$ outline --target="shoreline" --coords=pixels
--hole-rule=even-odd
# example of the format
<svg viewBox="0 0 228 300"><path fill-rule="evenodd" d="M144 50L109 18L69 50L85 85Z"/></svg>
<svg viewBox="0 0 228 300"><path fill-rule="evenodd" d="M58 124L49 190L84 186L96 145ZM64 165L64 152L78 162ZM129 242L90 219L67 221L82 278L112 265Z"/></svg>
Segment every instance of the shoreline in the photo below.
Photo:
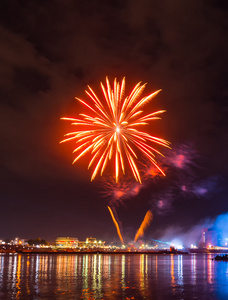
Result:
<svg viewBox="0 0 228 300"><path fill-rule="evenodd" d="M149 254L153 255L176 254L189 254L188 252L184 251L101 251L97 250L99 251L24 251L4 252L0 252L0 254L52 254L56 255L61 254L72 255L70 254L77 255L82 255L87 254L91 255L98 254L108 254L112 255L119 254L130 254L128 255L137 254Z"/></svg>
<svg viewBox="0 0 228 300"><path fill-rule="evenodd" d="M223 254L228 253L228 250L216 249L208 249L204 248L200 249L190 249L180 250L174 249L170 250L166 249L162 250L118 250L108 251L110 250L97 249L85 250L79 251L75 249L68 249L36 248L23 248L25 249L20 248L20 249L16 248L10 249L0 249L0 254L77 254L81 255L86 254L131 254L129 255L136 254L144 254L157 255L161 255L168 254L166 255L175 254L180 254L178 255L187 254Z"/></svg>

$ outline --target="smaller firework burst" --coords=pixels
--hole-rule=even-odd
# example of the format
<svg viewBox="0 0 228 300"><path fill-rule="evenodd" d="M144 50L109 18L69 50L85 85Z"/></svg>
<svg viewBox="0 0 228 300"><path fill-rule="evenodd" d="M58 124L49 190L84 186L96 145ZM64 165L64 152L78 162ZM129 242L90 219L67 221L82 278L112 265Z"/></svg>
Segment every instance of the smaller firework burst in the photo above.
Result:
<svg viewBox="0 0 228 300"><path fill-rule="evenodd" d="M109 202L115 204L116 206L119 202L123 204L123 201L128 198L137 196L144 184L140 184L131 180L123 179L120 181L116 183L114 179L115 178L107 177L106 176L105 180L102 180L102 186L103 190L102 193L105 197L109 199Z"/></svg>

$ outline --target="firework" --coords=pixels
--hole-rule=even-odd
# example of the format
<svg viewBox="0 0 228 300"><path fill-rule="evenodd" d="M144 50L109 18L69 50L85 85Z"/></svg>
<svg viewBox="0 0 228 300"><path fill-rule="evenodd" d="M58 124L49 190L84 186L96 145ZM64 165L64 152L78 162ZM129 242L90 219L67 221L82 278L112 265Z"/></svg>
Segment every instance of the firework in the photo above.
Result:
<svg viewBox="0 0 228 300"><path fill-rule="evenodd" d="M102 186L103 190L102 193L105 197L109 199L110 203L116 204L121 203L125 200L131 197L135 197L140 191L142 187L143 189L143 184L141 184L137 182L123 178L119 182L115 182L114 178L108 176L103 180L102 181Z"/></svg>
<svg viewBox="0 0 228 300"><path fill-rule="evenodd" d="M72 121L71 125L77 126L75 131L65 134L65 139L60 143L75 140L77 145L73 152L78 154L72 163L74 163L87 153L91 153L92 157L89 162L88 168L94 165L93 172L91 178L92 181L98 174L102 175L107 165L108 161L114 158L115 178L117 183L119 179L120 173L125 174L126 160L136 180L141 183L141 178L138 167L136 162L140 153L144 155L164 176L165 174L155 161L155 153L162 155L158 150L153 147L153 143L169 148L169 142L161 138L153 136L146 132L137 128L147 125L149 121L160 119L159 115L166 111L161 110L147 114L143 114L142 107L158 94L162 90L158 90L142 98L140 97L146 85L139 82L133 89L129 96L124 97L125 83L125 77L120 84L115 78L113 88L106 76L106 88L101 82L101 87L105 101L101 101L92 89L88 85L88 91L85 91L89 97L91 104L83 100L75 98L89 110L89 114L80 114L81 118L63 118L61 119Z"/></svg>
<svg viewBox="0 0 228 300"><path fill-rule="evenodd" d="M176 168L184 170L188 172L191 171L191 167L196 166L195 162L194 162L197 157L198 156L196 152L191 144L184 144L178 146L173 149L172 153L169 153L166 157L166 164L167 164Z"/></svg>
<svg viewBox="0 0 228 300"><path fill-rule="evenodd" d="M149 209L146 214L142 223L141 224L141 225L136 233L134 240L135 243L141 235L142 236L143 236L145 231L150 224L153 218L153 215L151 211Z"/></svg>
<svg viewBox="0 0 228 300"><path fill-rule="evenodd" d="M123 245L124 243L120 230L118 223L115 218L111 208L108 206L107 206L111 215L113 221L116 227L118 235L122 243Z"/></svg>

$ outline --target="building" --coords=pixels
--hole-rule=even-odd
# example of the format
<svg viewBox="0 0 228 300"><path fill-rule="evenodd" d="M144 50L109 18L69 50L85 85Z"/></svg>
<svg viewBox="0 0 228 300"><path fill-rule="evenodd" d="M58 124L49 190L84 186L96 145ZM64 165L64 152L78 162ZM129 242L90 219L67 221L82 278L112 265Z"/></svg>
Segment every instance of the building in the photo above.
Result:
<svg viewBox="0 0 228 300"><path fill-rule="evenodd" d="M105 245L105 241L100 241L102 240L97 241L97 239L92 237L86 238L86 241L80 241L76 238L72 237L57 237L56 241L55 242L57 248L85 248L83 249L90 248L103 248Z"/></svg>
<svg viewBox="0 0 228 300"><path fill-rule="evenodd" d="M105 245L105 241L100 241L102 240L97 241L97 239L92 237L88 237L90 238L86 238L86 241L79 241L78 246L80 248L103 248Z"/></svg>
<svg viewBox="0 0 228 300"><path fill-rule="evenodd" d="M29 244L27 242L26 239L20 239L19 237L15 237L15 239L10 241L10 245L18 245L25 246Z"/></svg>
<svg viewBox="0 0 228 300"><path fill-rule="evenodd" d="M222 240L221 233L219 231L212 227L213 228L206 228L202 230L202 234L200 246L205 247L223 246L224 246L224 244Z"/></svg>
<svg viewBox="0 0 228 300"><path fill-rule="evenodd" d="M74 248L78 247L78 243L79 243L78 239L73 237L57 237L56 242L55 240L56 247L63 248Z"/></svg>

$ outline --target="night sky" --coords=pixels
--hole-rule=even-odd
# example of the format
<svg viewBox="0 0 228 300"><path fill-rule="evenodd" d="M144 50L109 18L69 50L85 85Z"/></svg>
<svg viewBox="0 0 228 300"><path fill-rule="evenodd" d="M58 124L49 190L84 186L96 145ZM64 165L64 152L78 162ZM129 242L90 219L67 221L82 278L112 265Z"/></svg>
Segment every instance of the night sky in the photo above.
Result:
<svg viewBox="0 0 228 300"><path fill-rule="evenodd" d="M44 1L2 0L0 4L0 155L0 175L1 179L0 194L1 207L0 228L0 239L18 237L25 238L41 237L53 242L57 236L73 236L83 240L90 235L107 241L119 241L107 207L110 202L110 196L104 196L104 182L108 177L90 182L91 170L87 170L87 157L72 166L74 143L59 144L65 133L71 130L69 123L60 120L61 117L77 117L82 107L73 97L88 100L85 90L88 83L99 95L100 91L99 81L104 82L107 74L112 82L116 76L119 81L126 76L126 95L138 81L147 82L144 95L161 88L162 92L146 106L148 110L167 109L161 120L152 123L151 132L172 142L172 150L164 150L165 158L156 160L165 168L167 176L147 179L137 195L131 195L113 204L122 227L123 234L127 240L132 240L148 208L153 212L154 218L146 234L146 238L160 238L173 228L186 232L198 224L213 220L219 215L228 211L227 185L228 111L228 5L226 0L172 1L141 0L115 1L66 1L54 0Z"/></svg>

